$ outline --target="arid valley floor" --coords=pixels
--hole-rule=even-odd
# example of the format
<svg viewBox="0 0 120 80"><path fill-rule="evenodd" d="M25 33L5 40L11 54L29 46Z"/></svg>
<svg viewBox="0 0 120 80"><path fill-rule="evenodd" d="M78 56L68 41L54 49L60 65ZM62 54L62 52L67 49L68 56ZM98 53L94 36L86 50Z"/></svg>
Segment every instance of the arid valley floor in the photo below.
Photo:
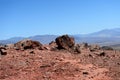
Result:
<svg viewBox="0 0 120 80"><path fill-rule="evenodd" d="M100 47L96 46L91 46L86 44L82 44L76 47L74 43L74 40L65 35L66 36L62 36L55 40L57 41L52 43L48 45L43 45L39 43L35 42L30 41L32 40L23 41L22 43L22 41L10 46L0 48L1 51L0 56L0 80L120 80L120 51L118 50L101 49Z"/></svg>

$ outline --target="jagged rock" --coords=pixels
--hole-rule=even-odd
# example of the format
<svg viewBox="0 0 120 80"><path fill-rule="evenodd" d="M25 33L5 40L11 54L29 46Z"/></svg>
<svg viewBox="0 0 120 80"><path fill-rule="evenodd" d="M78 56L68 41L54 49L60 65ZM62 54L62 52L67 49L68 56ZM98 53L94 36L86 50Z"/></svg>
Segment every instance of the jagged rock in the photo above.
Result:
<svg viewBox="0 0 120 80"><path fill-rule="evenodd" d="M58 49L64 49L68 50L73 48L75 44L74 38L72 37L67 36L69 35L62 35L64 36L60 36L55 39L57 46L58 44Z"/></svg>
<svg viewBox="0 0 120 80"><path fill-rule="evenodd" d="M14 43L14 47L16 47L16 49L22 49L20 50L25 49L23 50L29 49L33 49L37 48L42 50L43 49L44 49L43 45L39 42L38 41L34 41L27 39L25 40L20 41L15 44Z"/></svg>

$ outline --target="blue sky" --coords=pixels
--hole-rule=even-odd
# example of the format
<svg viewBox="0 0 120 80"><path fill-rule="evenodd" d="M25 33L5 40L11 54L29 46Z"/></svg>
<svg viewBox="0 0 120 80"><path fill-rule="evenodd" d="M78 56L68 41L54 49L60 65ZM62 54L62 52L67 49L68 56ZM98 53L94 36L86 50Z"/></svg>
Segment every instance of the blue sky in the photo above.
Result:
<svg viewBox="0 0 120 80"><path fill-rule="evenodd" d="M81 33L85 34L95 32L104 29L119 28L120 26L120 0L0 0L0 33L0 39L6 39L12 37L21 36L26 37L36 35L53 34L57 35L57 34L61 35L62 34L81 34Z"/></svg>

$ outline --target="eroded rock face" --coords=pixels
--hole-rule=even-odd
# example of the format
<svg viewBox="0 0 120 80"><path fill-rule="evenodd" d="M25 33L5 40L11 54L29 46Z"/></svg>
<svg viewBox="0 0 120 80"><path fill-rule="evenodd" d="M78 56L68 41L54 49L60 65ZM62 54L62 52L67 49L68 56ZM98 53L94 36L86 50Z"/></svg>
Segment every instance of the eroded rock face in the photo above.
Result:
<svg viewBox="0 0 120 80"><path fill-rule="evenodd" d="M18 49L25 49L23 50L28 49L36 49L34 48L44 49L41 43L37 41L34 41L28 39L20 41L13 45Z"/></svg>
<svg viewBox="0 0 120 80"><path fill-rule="evenodd" d="M58 49L64 49L68 50L74 47L75 43L74 38L72 37L67 36L69 35L62 35L64 36L60 36L55 39L57 46L58 44Z"/></svg>

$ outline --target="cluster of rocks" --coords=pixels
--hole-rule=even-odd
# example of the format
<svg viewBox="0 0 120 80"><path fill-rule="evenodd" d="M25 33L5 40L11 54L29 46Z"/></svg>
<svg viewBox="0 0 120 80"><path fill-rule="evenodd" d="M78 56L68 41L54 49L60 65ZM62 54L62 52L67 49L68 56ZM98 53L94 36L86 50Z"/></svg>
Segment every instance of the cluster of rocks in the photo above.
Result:
<svg viewBox="0 0 120 80"><path fill-rule="evenodd" d="M8 44L4 46L4 48L9 49L23 50L32 49L37 49L35 48L42 50L44 49L43 45L39 42L38 41L34 41L29 39L24 39L26 40L22 40L14 44Z"/></svg>
<svg viewBox="0 0 120 80"><path fill-rule="evenodd" d="M84 49L89 49L87 48L91 49L89 48L97 49L96 45L95 47L91 46L88 45L88 43L76 44L75 43L74 38L72 37L67 36L69 35L64 35L62 36L61 36L57 38L56 37L56 41L55 39L57 46L58 44L58 49L64 49L70 51L76 52L80 53L81 51L79 50Z"/></svg>
<svg viewBox="0 0 120 80"><path fill-rule="evenodd" d="M104 46L105 47L101 47L97 45L88 45L88 43L76 44L75 45L75 41L74 38L67 35L64 35L57 37L54 42L53 40L50 44L49 42L49 46L43 46L40 42L27 39L20 41L14 44L9 44L5 46L4 50L9 48L13 48L17 50L23 50L32 49L36 49L36 48L40 50L46 50L44 49L49 50L65 50L69 51L73 53L75 52L76 53L81 53L81 50L85 50L86 49L92 52L98 50L102 50L100 49L105 50L114 50L112 48ZM7 54L4 52L3 51L0 47L0 54Z"/></svg>

